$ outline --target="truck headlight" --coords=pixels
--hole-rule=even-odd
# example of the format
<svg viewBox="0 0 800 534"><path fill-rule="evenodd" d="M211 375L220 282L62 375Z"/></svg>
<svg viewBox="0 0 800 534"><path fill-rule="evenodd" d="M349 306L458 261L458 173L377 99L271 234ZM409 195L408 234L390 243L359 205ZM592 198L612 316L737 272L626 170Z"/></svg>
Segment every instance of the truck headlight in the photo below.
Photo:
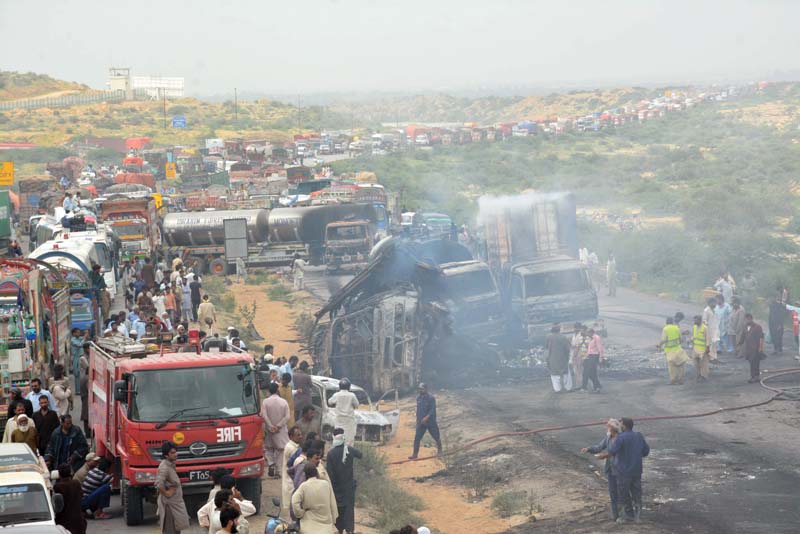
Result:
<svg viewBox="0 0 800 534"><path fill-rule="evenodd" d="M257 462L259 463L252 464L248 466L243 467L239 472L239 476L260 475L263 471L261 462Z"/></svg>
<svg viewBox="0 0 800 534"><path fill-rule="evenodd" d="M154 483L156 478L156 474L149 472L136 472L134 479L137 483Z"/></svg>

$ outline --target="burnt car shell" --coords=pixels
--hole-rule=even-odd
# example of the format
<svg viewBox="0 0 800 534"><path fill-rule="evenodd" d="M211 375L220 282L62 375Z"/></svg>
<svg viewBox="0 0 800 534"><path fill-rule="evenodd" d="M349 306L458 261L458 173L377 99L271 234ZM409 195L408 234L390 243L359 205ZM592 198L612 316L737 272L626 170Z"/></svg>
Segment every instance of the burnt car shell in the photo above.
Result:
<svg viewBox="0 0 800 534"><path fill-rule="evenodd" d="M356 440L382 443L388 440L398 428L400 413L398 407L382 412L374 405L366 391L359 386L351 385L350 391L356 394L361 406L366 406L367 409L356 409L355 416L357 426ZM312 403L320 412L322 425L323 437L327 439L335 426L335 417L332 409L327 403L329 398L339 390L339 380L324 376L312 375L312 383L315 389L312 395ZM397 393L393 391L383 395L385 397L390 393Z"/></svg>

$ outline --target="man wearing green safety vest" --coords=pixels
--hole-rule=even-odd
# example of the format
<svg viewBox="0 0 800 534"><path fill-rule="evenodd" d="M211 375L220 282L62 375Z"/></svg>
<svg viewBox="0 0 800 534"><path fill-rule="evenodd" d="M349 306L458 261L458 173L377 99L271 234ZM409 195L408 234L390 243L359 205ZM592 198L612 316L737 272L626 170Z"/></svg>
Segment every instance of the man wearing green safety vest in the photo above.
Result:
<svg viewBox="0 0 800 534"><path fill-rule="evenodd" d="M694 317L694 321L692 343L694 361L697 372L696 382L704 382L708 379L709 373L709 368L710 356L708 334L707 328L703 321L700 315Z"/></svg>
<svg viewBox="0 0 800 534"><path fill-rule="evenodd" d="M685 365L688 360L687 356L681 345L681 333L679 327L675 325L672 317L666 318L666 325L662 331L661 341L658 345L659 349L663 348L666 357L669 376L670 381L670 385L683 384L685 373Z"/></svg>

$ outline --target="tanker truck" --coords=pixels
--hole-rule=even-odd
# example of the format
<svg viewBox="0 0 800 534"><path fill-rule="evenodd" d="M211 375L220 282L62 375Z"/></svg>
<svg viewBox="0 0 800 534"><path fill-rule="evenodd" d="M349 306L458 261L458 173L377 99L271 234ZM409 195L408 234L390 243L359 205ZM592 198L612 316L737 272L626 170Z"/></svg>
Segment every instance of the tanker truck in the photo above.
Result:
<svg viewBox="0 0 800 534"><path fill-rule="evenodd" d="M326 228L333 222L352 220L363 220L372 222L377 227L386 224L386 211L368 203L324 205L292 208L235 210L220 210L200 212L176 212L167 214L163 220L161 232L165 243L164 252L169 258L180 257L186 262L195 264L195 271L224 274L235 260L225 257L225 234L224 221L228 219L247 219L247 257L245 261L248 266L266 266L289 265L296 253L315 264L321 263L325 253Z"/></svg>
<svg viewBox="0 0 800 534"><path fill-rule="evenodd" d="M225 274L234 260L225 257L225 228L224 221L230 219L246 219L247 254L246 265L251 266L281 265L289 264L295 252L305 253L305 249L302 245L290 249L270 247L268 241L268 225L269 211L265 209L248 209L244 210L221 210L198 212L177 212L166 214L162 224L162 234L165 244L163 251L168 258L181 257L186 264L194 264L195 271L202 273L209 271L215 274Z"/></svg>

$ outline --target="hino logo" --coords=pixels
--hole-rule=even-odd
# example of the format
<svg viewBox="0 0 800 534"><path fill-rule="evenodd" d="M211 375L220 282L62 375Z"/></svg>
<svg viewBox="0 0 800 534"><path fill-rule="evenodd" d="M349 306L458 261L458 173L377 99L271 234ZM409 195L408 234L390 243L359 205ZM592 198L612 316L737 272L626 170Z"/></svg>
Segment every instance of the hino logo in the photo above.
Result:
<svg viewBox="0 0 800 534"><path fill-rule="evenodd" d="M208 450L208 446L203 442L193 442L189 447L189 451L195 456L201 456L205 454Z"/></svg>

